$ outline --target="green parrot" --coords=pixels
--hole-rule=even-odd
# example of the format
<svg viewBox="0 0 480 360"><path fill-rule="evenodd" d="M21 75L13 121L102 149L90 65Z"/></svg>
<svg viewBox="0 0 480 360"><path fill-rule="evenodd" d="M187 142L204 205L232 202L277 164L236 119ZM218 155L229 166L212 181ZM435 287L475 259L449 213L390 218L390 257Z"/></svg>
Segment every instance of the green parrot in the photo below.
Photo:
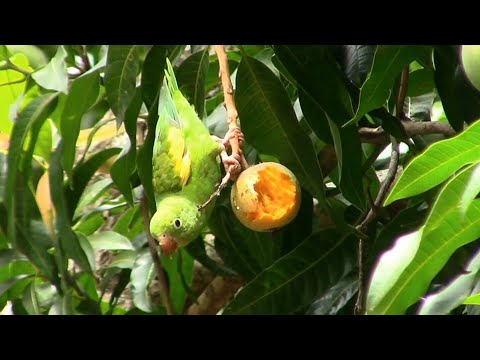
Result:
<svg viewBox="0 0 480 360"><path fill-rule="evenodd" d="M211 135L193 107L183 95L179 89L171 63L167 58L167 66L159 100L158 116L152 162L153 168L153 184L157 209L150 222L150 231L154 239L158 241L163 254L169 255L198 237L204 228L211 213L215 202L211 197L218 187L222 179L222 173L219 165L221 159L226 169L232 164L236 170L240 167L238 159L226 153L226 148L233 137L237 137L241 144L245 138L238 127L228 131L223 139ZM200 207L209 200L208 206Z"/></svg>

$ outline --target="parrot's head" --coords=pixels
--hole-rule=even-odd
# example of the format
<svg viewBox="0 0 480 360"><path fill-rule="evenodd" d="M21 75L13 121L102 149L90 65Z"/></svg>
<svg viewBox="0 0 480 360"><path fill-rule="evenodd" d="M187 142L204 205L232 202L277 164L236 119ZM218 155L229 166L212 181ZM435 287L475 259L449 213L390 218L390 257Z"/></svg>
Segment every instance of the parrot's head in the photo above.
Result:
<svg viewBox="0 0 480 360"><path fill-rule="evenodd" d="M192 201L184 197L178 196L170 196L158 202L156 212L153 216L150 223L150 231L154 239L158 241L163 254L169 255L176 251L179 247L183 247L196 238L201 232L203 225L203 212L199 211L197 205Z"/></svg>

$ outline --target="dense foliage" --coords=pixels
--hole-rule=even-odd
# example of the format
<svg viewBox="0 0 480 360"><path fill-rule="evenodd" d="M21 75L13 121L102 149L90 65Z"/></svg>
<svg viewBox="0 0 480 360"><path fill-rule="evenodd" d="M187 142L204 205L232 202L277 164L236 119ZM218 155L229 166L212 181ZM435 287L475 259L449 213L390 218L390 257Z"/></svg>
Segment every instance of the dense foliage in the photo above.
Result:
<svg viewBox="0 0 480 360"><path fill-rule="evenodd" d="M286 227L270 232L256 232L243 226L234 215L230 203L230 185L220 194L206 233L172 256L161 256L174 313L276 314L478 314L480 301L480 199L480 121L480 93L463 71L461 46L382 45L302 46L226 46L240 124L246 140L242 150L250 164L268 161L280 162L294 173L303 189L299 215ZM213 134L222 137L228 131L217 55L209 45L116 45L0 46L0 310L9 305L14 314L166 314L147 236L149 215L142 212L141 200L145 193L151 215L155 209L152 184L152 154L159 95L167 56L172 61L180 88ZM208 281L199 281L202 271L209 274Z"/></svg>

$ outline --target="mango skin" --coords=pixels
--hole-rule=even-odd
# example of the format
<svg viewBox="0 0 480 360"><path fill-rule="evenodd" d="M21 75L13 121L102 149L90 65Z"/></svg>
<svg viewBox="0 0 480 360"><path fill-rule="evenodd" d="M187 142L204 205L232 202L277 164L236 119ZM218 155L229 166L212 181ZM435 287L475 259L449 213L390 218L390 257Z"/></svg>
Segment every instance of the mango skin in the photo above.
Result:
<svg viewBox="0 0 480 360"><path fill-rule="evenodd" d="M259 232L266 232L275 230L283 227L290 223L297 215L301 204L301 188L297 179L293 173L286 167L278 163L272 162L265 162L250 167L242 172L232 187L231 192L231 205L234 213L237 218L243 225L252 230Z"/></svg>
<svg viewBox="0 0 480 360"><path fill-rule="evenodd" d="M462 53L461 51L462 62L465 73L472 84L476 89L480 91L480 45L462 45Z"/></svg>

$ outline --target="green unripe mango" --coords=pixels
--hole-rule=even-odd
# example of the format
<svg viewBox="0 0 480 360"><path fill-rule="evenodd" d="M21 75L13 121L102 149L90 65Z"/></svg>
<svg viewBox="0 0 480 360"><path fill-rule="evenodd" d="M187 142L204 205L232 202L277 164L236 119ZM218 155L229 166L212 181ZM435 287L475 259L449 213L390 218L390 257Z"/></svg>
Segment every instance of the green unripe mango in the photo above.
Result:
<svg viewBox="0 0 480 360"><path fill-rule="evenodd" d="M462 51L461 53L464 70L468 78L473 85L480 91L480 45L462 45Z"/></svg>

